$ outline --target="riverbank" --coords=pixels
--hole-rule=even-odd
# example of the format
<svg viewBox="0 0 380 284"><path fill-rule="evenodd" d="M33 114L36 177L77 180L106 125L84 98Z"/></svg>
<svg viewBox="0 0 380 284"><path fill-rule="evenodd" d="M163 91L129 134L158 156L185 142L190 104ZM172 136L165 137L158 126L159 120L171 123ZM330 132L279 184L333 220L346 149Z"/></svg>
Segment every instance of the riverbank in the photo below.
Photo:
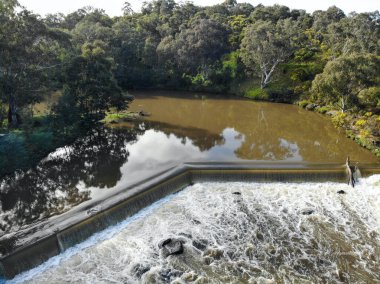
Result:
<svg viewBox="0 0 380 284"><path fill-rule="evenodd" d="M347 137L353 140L361 146L369 150L378 157L380 157L380 115L364 110L356 112L342 112L337 110L330 106L322 106L306 101L300 101L296 103L301 107L307 110L317 112L331 117L332 122L338 130L343 130Z"/></svg>
<svg viewBox="0 0 380 284"><path fill-rule="evenodd" d="M344 131L345 135L356 142L356 143L372 152L375 156L380 157L380 111L375 107L376 114L373 109L360 109L347 111L343 113L339 110L329 105L319 105L310 100L302 100L302 98L307 98L308 94L304 92L300 94L298 94L290 88L286 88L283 81L276 84L270 84L268 88L262 90L257 84L257 82L253 81L251 83L247 81L242 83L239 87L241 89L235 89L233 94L257 101L261 101L277 103L295 104L304 109L322 114L330 117L332 122L338 131Z"/></svg>

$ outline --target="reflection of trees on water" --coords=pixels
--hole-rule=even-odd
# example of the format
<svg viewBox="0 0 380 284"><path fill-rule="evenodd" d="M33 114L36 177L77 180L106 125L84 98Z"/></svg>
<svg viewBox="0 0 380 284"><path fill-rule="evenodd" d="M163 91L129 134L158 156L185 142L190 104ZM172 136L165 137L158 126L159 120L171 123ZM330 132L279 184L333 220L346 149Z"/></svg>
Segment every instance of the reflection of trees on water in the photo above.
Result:
<svg viewBox="0 0 380 284"><path fill-rule="evenodd" d="M160 122L148 121L144 123L146 129L152 129L160 131L164 133L168 136L172 134L181 139L182 139L182 144L185 144L187 138L191 140L193 145L199 148L200 151L203 152L209 150L213 147L217 145L221 145L225 144L225 139L222 134L215 134L205 129L198 128L194 127L185 127L183 126L179 127L178 125Z"/></svg>
<svg viewBox="0 0 380 284"><path fill-rule="evenodd" d="M102 128L97 128L84 138L69 146L61 148L55 153L50 154L47 158L40 162L36 168L3 180L1 184L1 195L0 195L2 219L0 223L0 233L5 234L16 230L20 226L32 223L55 214L59 214L80 203L90 198L90 192L86 190L80 190L77 185L82 182L88 187L113 187L121 177L120 167L127 161L128 155L125 145L128 142L136 139L136 130L113 130Z"/></svg>

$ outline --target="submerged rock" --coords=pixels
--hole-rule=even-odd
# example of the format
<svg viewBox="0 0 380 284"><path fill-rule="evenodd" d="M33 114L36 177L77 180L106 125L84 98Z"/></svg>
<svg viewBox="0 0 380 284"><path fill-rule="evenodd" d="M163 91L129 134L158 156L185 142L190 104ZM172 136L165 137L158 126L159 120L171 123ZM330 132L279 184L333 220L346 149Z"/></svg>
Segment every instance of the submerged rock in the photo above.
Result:
<svg viewBox="0 0 380 284"><path fill-rule="evenodd" d="M334 116L338 114L340 112L335 110L329 110L331 111L327 111L325 114L329 116Z"/></svg>
<svg viewBox="0 0 380 284"><path fill-rule="evenodd" d="M209 257L217 260L221 259L224 253L224 251L220 249L214 248L210 248L206 250L203 254L204 257Z"/></svg>
<svg viewBox="0 0 380 284"><path fill-rule="evenodd" d="M183 272L173 269L165 269L159 272L159 274L161 279L165 281L163 282L170 282L171 279L179 277L183 274Z"/></svg>
<svg viewBox="0 0 380 284"><path fill-rule="evenodd" d="M150 113L144 111L140 111L139 114L140 116L147 117L151 115Z"/></svg>
<svg viewBox="0 0 380 284"><path fill-rule="evenodd" d="M203 251L207 248L208 242L208 241L204 239L201 239L197 240L193 240L192 245L196 248L202 251Z"/></svg>
<svg viewBox="0 0 380 284"><path fill-rule="evenodd" d="M307 208L309 209L305 209L301 211L301 214L304 215L310 215L314 213L314 209Z"/></svg>
<svg viewBox="0 0 380 284"><path fill-rule="evenodd" d="M237 195L241 195L241 192L234 192L231 194Z"/></svg>
<svg viewBox="0 0 380 284"><path fill-rule="evenodd" d="M185 273L181 276L181 278L182 280L187 282L191 282L195 281L198 277L198 274L197 274L193 271Z"/></svg>
<svg viewBox="0 0 380 284"><path fill-rule="evenodd" d="M132 274L136 277L140 279L142 276L144 274L150 270L150 267L140 264L138 264L134 266L131 270Z"/></svg>
<svg viewBox="0 0 380 284"><path fill-rule="evenodd" d="M162 254L165 258L169 256L170 255L175 255L182 254L184 250L183 249L183 245L181 240L173 239L171 237L160 242L158 246L161 250Z"/></svg>
<svg viewBox="0 0 380 284"><path fill-rule="evenodd" d="M201 222L199 220L193 219L192 222L197 225L201 224Z"/></svg>
<svg viewBox="0 0 380 284"><path fill-rule="evenodd" d="M339 194L345 194L347 193L343 190L340 190L336 192Z"/></svg>

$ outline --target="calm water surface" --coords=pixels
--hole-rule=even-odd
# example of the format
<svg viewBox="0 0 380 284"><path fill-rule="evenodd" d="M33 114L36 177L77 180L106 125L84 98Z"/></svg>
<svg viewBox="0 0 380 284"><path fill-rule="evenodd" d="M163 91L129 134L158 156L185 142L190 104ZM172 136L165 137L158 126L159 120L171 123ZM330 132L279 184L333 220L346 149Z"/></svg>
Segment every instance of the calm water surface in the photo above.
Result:
<svg viewBox="0 0 380 284"><path fill-rule="evenodd" d="M131 106L132 111L144 111L152 114L140 121L116 124L96 129L86 137L73 144L59 149L47 157L34 169L4 180L0 184L1 195L0 220L0 253L5 253L14 247L23 233L20 229L39 222L50 216L60 214L88 200L100 199L111 191L123 189L148 176L183 162L194 161L239 161L243 160L296 162L343 163L348 154L353 161L364 163L379 163L378 159L368 151L360 147L335 129L328 118L290 105L254 102L235 98L223 98L212 95L156 92L152 93L134 93L136 99Z"/></svg>

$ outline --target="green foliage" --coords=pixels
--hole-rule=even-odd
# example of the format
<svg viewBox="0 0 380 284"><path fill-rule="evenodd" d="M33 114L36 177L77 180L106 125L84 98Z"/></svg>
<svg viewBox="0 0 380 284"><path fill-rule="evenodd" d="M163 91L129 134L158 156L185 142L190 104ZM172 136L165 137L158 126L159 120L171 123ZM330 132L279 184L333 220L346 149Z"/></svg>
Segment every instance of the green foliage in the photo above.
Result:
<svg viewBox="0 0 380 284"><path fill-rule="evenodd" d="M19 110L26 106L40 101L42 96L50 86L51 81L55 79L51 74L55 74L54 69L59 65L58 54L60 51L60 43L65 42L66 38L62 33L58 33L53 30L49 30L43 22L35 15L19 6L18 1L7 1L0 6L0 56L1 60L0 73L0 102L7 104L10 114L8 118L11 126L16 127L20 124L20 115Z"/></svg>
<svg viewBox="0 0 380 284"><path fill-rule="evenodd" d="M77 108L81 116L88 117L92 117L96 116L101 119L104 115L105 111L112 107L116 107L120 109L125 108L127 104L123 97L120 89L117 84L112 72L112 63L105 57L100 46L96 44L87 44L82 47L83 55L73 58L68 64L66 71L65 98L70 106Z"/></svg>
<svg viewBox="0 0 380 284"><path fill-rule="evenodd" d="M363 119L360 119L355 122L355 126L359 127L363 127L367 122L367 121Z"/></svg>
<svg viewBox="0 0 380 284"><path fill-rule="evenodd" d="M262 100L266 101L269 99L269 95L268 90L264 89L262 89L259 87L248 90L245 94L245 97L255 100Z"/></svg>
<svg viewBox="0 0 380 284"><path fill-rule="evenodd" d="M324 104L333 104L340 108L343 111L349 110L356 106L360 96L360 92L366 98L371 96L363 94L364 90L378 85L380 81L380 59L374 55L368 54L353 54L355 55L343 56L328 63L324 69L323 73L316 76L312 86L312 93L315 100Z"/></svg>
<svg viewBox="0 0 380 284"><path fill-rule="evenodd" d="M225 72L229 72L232 79L234 79L238 77L241 73L242 69L241 65L240 60L239 52L237 51L233 52L232 52L226 55L222 58L223 71Z"/></svg>
<svg viewBox="0 0 380 284"><path fill-rule="evenodd" d="M360 103L366 106L371 107L376 107L380 109L380 87L378 86L374 86L360 91L358 95L358 96Z"/></svg>
<svg viewBox="0 0 380 284"><path fill-rule="evenodd" d="M243 62L247 68L253 71L258 69L260 70L261 84L261 88L267 87L271 80L278 65L288 59L297 48L296 42L298 30L297 24L298 23L290 19L287 19L276 22L259 20L248 26L245 32L241 50L241 57Z"/></svg>
<svg viewBox="0 0 380 284"><path fill-rule="evenodd" d="M298 104L301 108L305 108L309 103L310 105L310 102L306 100L301 100L303 101L299 101Z"/></svg>
<svg viewBox="0 0 380 284"><path fill-rule="evenodd" d="M317 108L317 111L322 114L324 114L331 110L331 107L327 106L323 106L319 108Z"/></svg>
<svg viewBox="0 0 380 284"><path fill-rule="evenodd" d="M101 122L106 124L110 124L122 121L128 121L132 120L136 118L136 114L129 112L124 112L116 113L110 112L112 113L107 113L107 114L103 120Z"/></svg>
<svg viewBox="0 0 380 284"><path fill-rule="evenodd" d="M332 121L334 125L334 126L339 127L345 127L347 123L347 114L345 113L339 113L334 116L333 115Z"/></svg>

